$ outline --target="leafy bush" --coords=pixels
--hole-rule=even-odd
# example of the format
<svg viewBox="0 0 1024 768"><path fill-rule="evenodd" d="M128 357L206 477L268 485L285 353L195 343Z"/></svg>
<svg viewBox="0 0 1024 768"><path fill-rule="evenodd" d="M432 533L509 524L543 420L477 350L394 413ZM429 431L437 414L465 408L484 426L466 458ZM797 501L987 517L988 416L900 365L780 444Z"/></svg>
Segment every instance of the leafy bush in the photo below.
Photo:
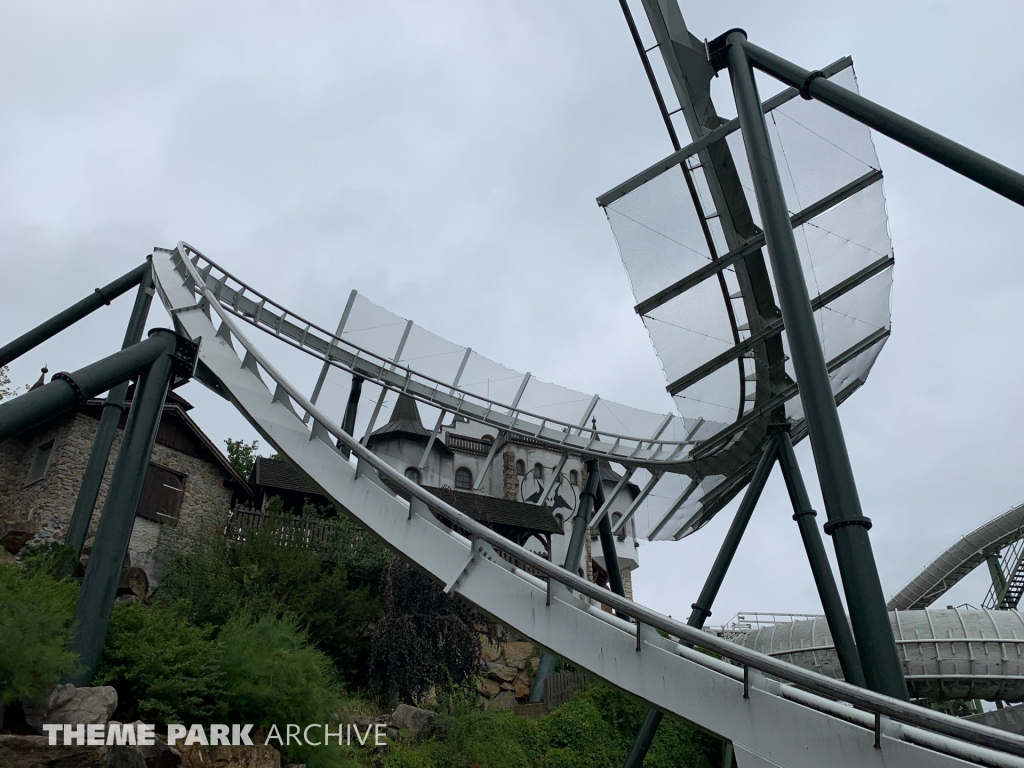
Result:
<svg viewBox="0 0 1024 768"><path fill-rule="evenodd" d="M68 641L78 590L77 583L56 579L43 572L31 574L16 566L3 564L0 568L0 693L0 703L14 702L23 698L41 700L49 686L74 669L76 656L64 649Z"/></svg>
<svg viewBox="0 0 1024 768"><path fill-rule="evenodd" d="M223 701L227 722L250 722L266 728L275 723L283 735L285 724L335 723L341 702L340 691L331 661L323 652L311 646L293 616L268 614L254 619L249 613L241 612L229 620L219 635L223 646L222 666L225 674L226 690ZM289 763L306 763L311 766L341 765L346 759L344 750L311 746L279 746Z"/></svg>
<svg viewBox="0 0 1024 768"><path fill-rule="evenodd" d="M114 609L94 685L111 685L117 689L119 699L118 718L125 722L140 718L158 722L204 722L214 715L225 692L225 676L221 666L222 646L211 638L211 629L198 627L188 622L183 610L175 606L146 607L139 604L117 604Z"/></svg>
<svg viewBox="0 0 1024 768"><path fill-rule="evenodd" d="M67 578L72 576L78 563L78 557L73 546L54 542L43 545L37 545L26 547L20 554L21 563L27 575L32 576L42 574L58 579Z"/></svg>
<svg viewBox="0 0 1024 768"><path fill-rule="evenodd" d="M281 546L273 531L261 531L248 537L245 542L227 542L219 531L213 531L191 553L175 555L167 565L167 573L157 594L159 601L184 602L189 619L197 624L218 627L225 625L238 605L244 605L256 616L278 611L282 606L295 615L313 642L331 658L341 673L349 679L358 679L368 657L372 624L380 615L380 602L369 586L352 587L344 566L305 548Z"/></svg>
<svg viewBox="0 0 1024 768"><path fill-rule="evenodd" d="M480 651L479 642L468 610L434 583L396 557L385 571L383 590L386 611L374 630L370 659L371 680L375 689L388 700L417 702L433 687L459 686L472 678L480 666Z"/></svg>

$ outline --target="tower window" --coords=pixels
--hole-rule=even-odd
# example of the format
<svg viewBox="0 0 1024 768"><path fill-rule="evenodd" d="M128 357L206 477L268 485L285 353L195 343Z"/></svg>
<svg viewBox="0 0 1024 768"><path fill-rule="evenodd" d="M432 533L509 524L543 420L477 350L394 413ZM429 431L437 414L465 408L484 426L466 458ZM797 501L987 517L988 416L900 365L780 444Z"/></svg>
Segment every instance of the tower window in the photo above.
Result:
<svg viewBox="0 0 1024 768"><path fill-rule="evenodd" d="M404 473L405 477L416 484L420 484L421 480L420 474L417 468L412 467L408 467Z"/></svg>
<svg viewBox="0 0 1024 768"><path fill-rule="evenodd" d="M525 463L521 460L516 460L516 471L517 475L521 477L525 475Z"/></svg>
<svg viewBox="0 0 1024 768"><path fill-rule="evenodd" d="M569 473L569 479L570 485L574 486L578 486L578 472L575 470L571 470Z"/></svg>
<svg viewBox="0 0 1024 768"><path fill-rule="evenodd" d="M556 522L560 529L564 530L564 517L560 514L556 514L555 517Z"/></svg>
<svg viewBox="0 0 1024 768"><path fill-rule="evenodd" d="M538 480L543 480L544 474L544 468L540 463L536 463L533 469L533 473L534 477Z"/></svg>
<svg viewBox="0 0 1024 768"><path fill-rule="evenodd" d="M455 474L455 486L457 489L468 490L472 489L472 474L467 468L459 468Z"/></svg>

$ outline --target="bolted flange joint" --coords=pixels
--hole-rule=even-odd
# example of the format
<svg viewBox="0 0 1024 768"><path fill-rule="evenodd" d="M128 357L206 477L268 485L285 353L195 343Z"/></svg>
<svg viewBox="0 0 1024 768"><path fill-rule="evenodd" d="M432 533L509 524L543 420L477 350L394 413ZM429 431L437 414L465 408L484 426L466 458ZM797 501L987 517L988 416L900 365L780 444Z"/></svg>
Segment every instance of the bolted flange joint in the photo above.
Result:
<svg viewBox="0 0 1024 768"><path fill-rule="evenodd" d="M824 533L831 536L835 530L841 527L849 525L857 525L869 530L873 526L870 518L863 516L852 516L844 518L830 521L823 526Z"/></svg>

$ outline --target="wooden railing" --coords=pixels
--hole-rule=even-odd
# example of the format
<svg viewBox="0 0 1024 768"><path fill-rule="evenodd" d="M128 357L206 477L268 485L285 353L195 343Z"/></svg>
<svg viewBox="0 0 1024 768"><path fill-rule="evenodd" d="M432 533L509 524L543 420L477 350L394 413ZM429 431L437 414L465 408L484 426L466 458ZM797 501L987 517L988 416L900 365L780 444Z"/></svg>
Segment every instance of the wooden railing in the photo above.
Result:
<svg viewBox="0 0 1024 768"><path fill-rule="evenodd" d="M462 452L483 456L487 456L492 446L492 442L464 436L455 435L450 432L446 433L445 443L450 449Z"/></svg>

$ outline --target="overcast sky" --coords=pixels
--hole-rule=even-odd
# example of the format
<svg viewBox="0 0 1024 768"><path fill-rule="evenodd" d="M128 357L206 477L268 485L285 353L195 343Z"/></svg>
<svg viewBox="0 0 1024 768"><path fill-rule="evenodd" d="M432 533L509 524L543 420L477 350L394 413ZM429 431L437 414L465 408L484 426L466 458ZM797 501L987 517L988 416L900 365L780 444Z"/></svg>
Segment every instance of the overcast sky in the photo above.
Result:
<svg viewBox="0 0 1024 768"><path fill-rule="evenodd" d="M661 413L672 407L659 363L638 316L611 232L594 198L672 151L616 0L393 3L311 2L40 2L0 4L0 333L4 342L141 262L152 247L187 241L280 303L332 327L351 288L425 327L520 371ZM1023 499L1024 418L1020 408L1024 277L1022 209L877 136L896 258L892 335L866 386L840 410L886 594L892 593L959 535ZM683 4L683 13L696 36L711 38L736 25L746 28L751 40L811 69L852 54L863 94L1017 169L1024 168L1020 128L1024 76L1018 38L1024 7L1012 2L863 2L838 4L778 1ZM813 612L820 610L781 479L774 475L713 611L715 624L742 610ZM733 511L731 506L701 532L679 543L644 544L634 584L638 600L681 618L688 614ZM70 371L118 348L131 301L125 298L13 364L15 383L32 382L41 366ZM194 382L180 392L197 405L192 416L215 439L256 436L241 418ZM981 604L987 584L980 571L941 602ZM732 113L724 77L715 84L720 113ZM797 448L809 482L814 480L808 445ZM151 324L170 323L158 308Z"/></svg>

